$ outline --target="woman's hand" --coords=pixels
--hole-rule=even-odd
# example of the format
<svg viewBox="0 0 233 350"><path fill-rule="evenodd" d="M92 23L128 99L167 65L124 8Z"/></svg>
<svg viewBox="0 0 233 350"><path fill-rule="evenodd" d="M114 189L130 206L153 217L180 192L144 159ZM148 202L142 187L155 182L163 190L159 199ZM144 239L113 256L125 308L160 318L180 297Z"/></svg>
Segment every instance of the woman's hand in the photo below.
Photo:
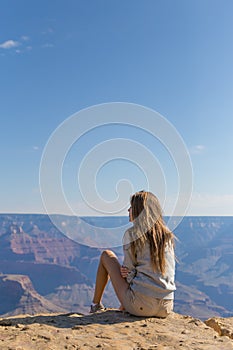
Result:
<svg viewBox="0 0 233 350"><path fill-rule="evenodd" d="M123 278L127 278L129 271L129 269L127 267L123 266L121 266L120 273L121 271L121 275Z"/></svg>

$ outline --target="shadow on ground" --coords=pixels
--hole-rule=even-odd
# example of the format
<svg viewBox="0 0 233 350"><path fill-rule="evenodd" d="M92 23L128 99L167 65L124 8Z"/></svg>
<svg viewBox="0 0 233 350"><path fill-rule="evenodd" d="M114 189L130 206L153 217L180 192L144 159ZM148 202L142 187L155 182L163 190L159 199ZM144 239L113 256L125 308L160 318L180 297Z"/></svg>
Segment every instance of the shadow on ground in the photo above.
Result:
<svg viewBox="0 0 233 350"><path fill-rule="evenodd" d="M0 326L15 326L18 324L26 325L33 324L44 324L60 328L72 328L76 326L79 326L91 324L114 324L127 322L134 322L140 320L147 319L147 317L137 317L130 314L126 312L122 312L118 310L107 310L102 312L93 314L87 314L87 315L75 313L59 314L51 315L25 316L16 316L9 318L0 319Z"/></svg>

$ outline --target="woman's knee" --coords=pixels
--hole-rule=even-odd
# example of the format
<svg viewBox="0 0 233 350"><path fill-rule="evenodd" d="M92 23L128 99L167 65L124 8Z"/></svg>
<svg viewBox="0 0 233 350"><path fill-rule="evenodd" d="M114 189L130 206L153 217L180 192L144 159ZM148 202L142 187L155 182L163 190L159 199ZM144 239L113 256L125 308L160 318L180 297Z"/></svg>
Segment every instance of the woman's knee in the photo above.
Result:
<svg viewBox="0 0 233 350"><path fill-rule="evenodd" d="M110 250L104 250L101 255L101 260L103 261L109 258L113 258L113 257L115 258L116 256L114 252Z"/></svg>
<svg viewBox="0 0 233 350"><path fill-rule="evenodd" d="M111 270L112 272L116 267L118 268L120 272L120 264L117 258L117 257L113 251L109 250L106 250L102 252L101 257L101 261L103 265L107 270L110 275Z"/></svg>

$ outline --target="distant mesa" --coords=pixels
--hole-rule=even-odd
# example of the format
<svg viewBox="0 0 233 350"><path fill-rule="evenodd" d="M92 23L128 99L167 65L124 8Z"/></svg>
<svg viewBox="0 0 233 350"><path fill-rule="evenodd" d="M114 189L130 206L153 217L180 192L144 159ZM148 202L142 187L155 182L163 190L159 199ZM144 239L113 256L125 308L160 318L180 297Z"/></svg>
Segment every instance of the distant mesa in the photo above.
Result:
<svg viewBox="0 0 233 350"><path fill-rule="evenodd" d="M9 275L1 274L0 277L1 304L1 314L5 316L22 314L26 314L35 315L35 314L49 312L47 313L62 312L66 311L62 308L53 304L49 301L37 293L34 288L28 276L22 275Z"/></svg>

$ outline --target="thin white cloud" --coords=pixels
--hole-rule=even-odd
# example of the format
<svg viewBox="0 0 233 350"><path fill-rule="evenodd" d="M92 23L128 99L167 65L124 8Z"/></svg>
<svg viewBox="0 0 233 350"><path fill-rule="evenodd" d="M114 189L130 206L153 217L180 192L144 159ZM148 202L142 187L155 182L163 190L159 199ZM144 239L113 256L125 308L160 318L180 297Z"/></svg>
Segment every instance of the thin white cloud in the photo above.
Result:
<svg viewBox="0 0 233 350"><path fill-rule="evenodd" d="M206 151L206 147L203 145L196 145L192 147L191 146L190 153L193 154L201 154Z"/></svg>
<svg viewBox="0 0 233 350"><path fill-rule="evenodd" d="M15 51L16 54L22 54L24 53L32 50L32 46L27 44L29 44L30 37L26 35L22 35L18 41L14 40L7 40L1 43L0 44L0 49L12 49L16 48ZM42 48L53 48L54 46L54 44L50 42L48 42L39 46ZM52 28L48 28L46 32L48 34L54 33ZM0 55L2 56L3 54L2 52ZM20 45L20 49L18 48Z"/></svg>
<svg viewBox="0 0 233 350"><path fill-rule="evenodd" d="M41 33L44 35L51 34L55 33L54 32L54 29L50 27Z"/></svg>
<svg viewBox="0 0 233 350"><path fill-rule="evenodd" d="M21 36L21 40L24 41L28 41L30 38L29 37L24 35L25 36Z"/></svg>
<svg viewBox="0 0 233 350"><path fill-rule="evenodd" d="M39 151L39 147L37 146L33 146L33 150L37 151L38 149Z"/></svg>
<svg viewBox="0 0 233 350"><path fill-rule="evenodd" d="M29 48L31 51L32 47L31 46L27 46L25 50L24 46L25 44L30 38L27 36L25 35L20 37L20 40L16 41L17 40L7 40L4 42L0 44L0 49L12 49L16 48L15 53L17 54L25 52L27 50L28 52ZM17 47L21 46L21 48L20 49Z"/></svg>
<svg viewBox="0 0 233 350"><path fill-rule="evenodd" d="M225 194L205 193L201 193L193 192L186 212L179 211L176 215L181 216L185 215L186 216L233 216L233 193ZM165 200L163 211L166 216L174 215L174 210L176 203L177 205L177 200L176 196L167 196Z"/></svg>
<svg viewBox="0 0 233 350"><path fill-rule="evenodd" d="M54 46L54 45L50 43L45 43L47 44L42 45L42 48L53 48Z"/></svg>
<svg viewBox="0 0 233 350"><path fill-rule="evenodd" d="M0 43L0 48L5 49L10 49L16 47L18 47L20 44L20 42L12 40L8 40L6 41L1 44Z"/></svg>
<svg viewBox="0 0 233 350"><path fill-rule="evenodd" d="M233 214L233 194L224 194L220 195L220 194L197 193L193 193L187 215L200 215L198 216L205 215L203 216L208 215L213 216L211 215L219 216L224 215L222 216L228 215L232 216Z"/></svg>

